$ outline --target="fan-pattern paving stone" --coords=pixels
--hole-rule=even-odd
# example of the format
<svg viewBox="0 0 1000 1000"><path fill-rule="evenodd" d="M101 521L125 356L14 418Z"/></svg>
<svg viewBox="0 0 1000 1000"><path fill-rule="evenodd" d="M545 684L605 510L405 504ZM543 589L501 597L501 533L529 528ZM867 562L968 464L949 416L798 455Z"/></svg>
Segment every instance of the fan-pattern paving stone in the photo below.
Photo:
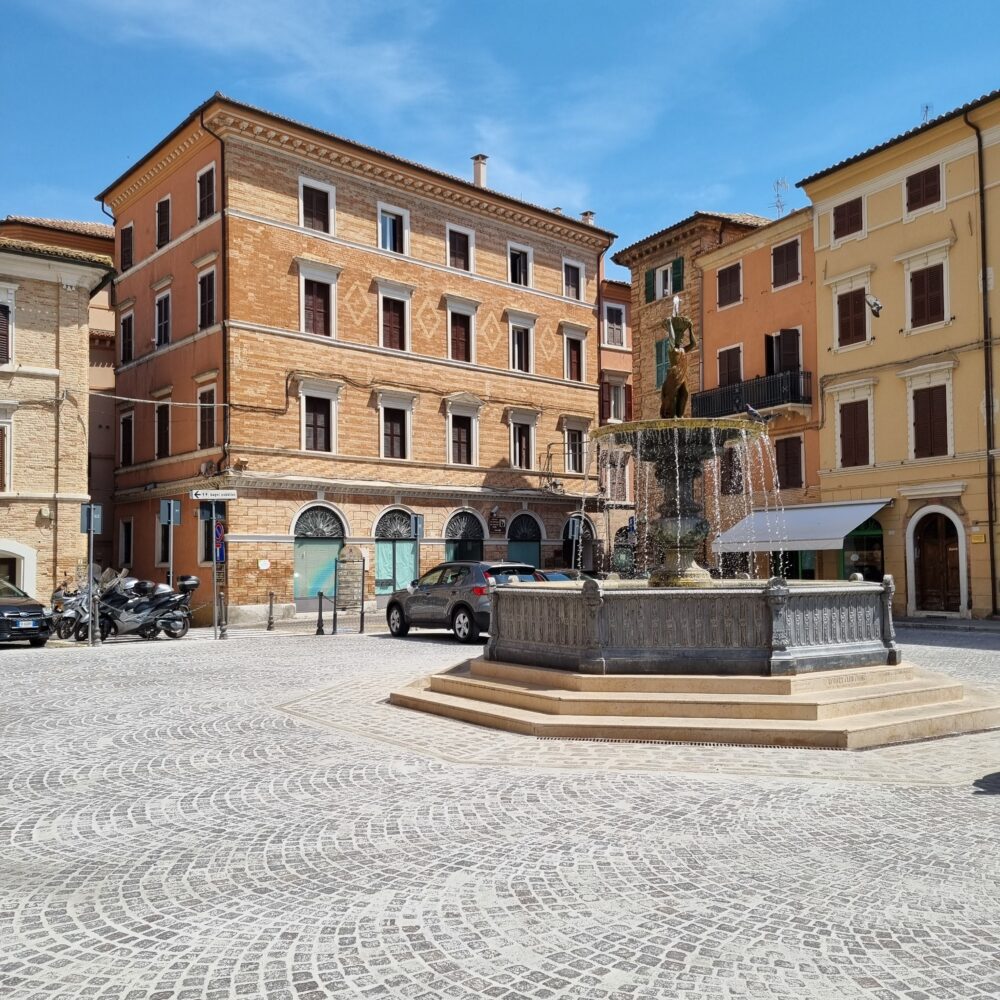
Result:
<svg viewBox="0 0 1000 1000"><path fill-rule="evenodd" d="M401 641L378 635L112 644L102 649L0 650L3 700L0 730L0 995L6 1000L79 997L106 1000L318 1000L325 997L649 1000L735 997L942 1000L1000 996L999 797L1000 734L988 733L860 753L547 741L499 733L388 706L387 691L461 660L468 652L448 638L420 635ZM912 661L981 686L1000 685L1000 636L923 632L901 635Z"/></svg>

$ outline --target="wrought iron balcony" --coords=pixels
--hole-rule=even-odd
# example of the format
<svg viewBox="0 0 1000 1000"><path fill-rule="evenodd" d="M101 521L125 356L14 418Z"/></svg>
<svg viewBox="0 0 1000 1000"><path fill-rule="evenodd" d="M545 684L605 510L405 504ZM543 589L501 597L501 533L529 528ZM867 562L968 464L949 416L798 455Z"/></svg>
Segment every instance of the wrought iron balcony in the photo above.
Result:
<svg viewBox="0 0 1000 1000"><path fill-rule="evenodd" d="M720 417L742 413L747 403L759 411L790 405L809 406L812 402L811 372L799 370L791 370L755 378L692 394L692 417Z"/></svg>

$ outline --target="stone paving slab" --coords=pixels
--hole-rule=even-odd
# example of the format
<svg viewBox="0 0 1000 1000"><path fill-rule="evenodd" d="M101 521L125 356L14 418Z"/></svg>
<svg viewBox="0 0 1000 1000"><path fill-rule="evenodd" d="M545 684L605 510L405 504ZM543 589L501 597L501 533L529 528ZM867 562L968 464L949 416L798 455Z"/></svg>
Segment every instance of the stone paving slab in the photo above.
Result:
<svg viewBox="0 0 1000 1000"><path fill-rule="evenodd" d="M402 642L378 636L138 643L97 649L0 650L0 998L96 998L103 1000L317 1000L324 997L645 1000L764 997L786 1000L965 1000L999 996L1000 750L995 733L864 753L565 744L507 736L390 707L383 700L392 687L460 661L468 651L447 638L416 635ZM901 636L914 663L984 686L1000 683L1000 639L923 633Z"/></svg>

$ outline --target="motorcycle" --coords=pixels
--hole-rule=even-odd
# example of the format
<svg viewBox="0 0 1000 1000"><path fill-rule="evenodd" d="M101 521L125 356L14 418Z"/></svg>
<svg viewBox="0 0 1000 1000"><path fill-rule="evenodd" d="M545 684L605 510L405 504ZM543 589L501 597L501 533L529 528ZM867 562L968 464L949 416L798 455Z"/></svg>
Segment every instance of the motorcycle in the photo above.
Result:
<svg viewBox="0 0 1000 1000"><path fill-rule="evenodd" d="M122 577L101 596L99 623L101 639L133 634L145 639L155 638L161 631L170 639L181 639L188 633L191 622L191 599L193 591L199 586L200 580L194 576L178 577L178 592L167 585Z"/></svg>

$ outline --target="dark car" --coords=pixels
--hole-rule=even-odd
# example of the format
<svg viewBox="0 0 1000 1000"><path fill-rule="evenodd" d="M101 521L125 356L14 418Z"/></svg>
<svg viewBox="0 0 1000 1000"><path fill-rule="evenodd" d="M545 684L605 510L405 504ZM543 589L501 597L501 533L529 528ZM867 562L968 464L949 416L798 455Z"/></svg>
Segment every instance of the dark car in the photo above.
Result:
<svg viewBox="0 0 1000 1000"><path fill-rule="evenodd" d="M515 581L533 582L535 567L520 563L477 561L455 561L440 564L402 590L392 593L386 610L388 627L393 636L404 637L412 626L451 629L460 641L468 643L475 642L481 633L488 632L490 623L491 589Z"/></svg>
<svg viewBox="0 0 1000 1000"><path fill-rule="evenodd" d="M584 574L579 570L574 568L558 567L559 568L540 569L535 572L535 579L539 581L560 582L579 580L584 578Z"/></svg>
<svg viewBox="0 0 1000 1000"><path fill-rule="evenodd" d="M50 637L52 625L50 610L45 608L36 600L32 598L8 581L0 579L0 643L27 640L31 646L38 647L44 646Z"/></svg>

